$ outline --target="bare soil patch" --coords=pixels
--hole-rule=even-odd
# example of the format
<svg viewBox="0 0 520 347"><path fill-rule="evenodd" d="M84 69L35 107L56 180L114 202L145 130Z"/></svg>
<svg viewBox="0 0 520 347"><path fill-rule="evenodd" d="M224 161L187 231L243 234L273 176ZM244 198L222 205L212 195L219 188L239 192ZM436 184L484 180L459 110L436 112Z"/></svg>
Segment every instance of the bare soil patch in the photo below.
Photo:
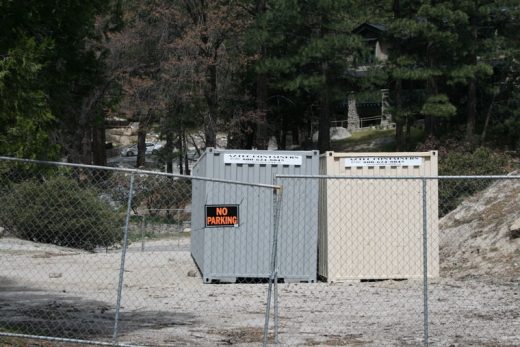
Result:
<svg viewBox="0 0 520 347"><path fill-rule="evenodd" d="M120 341L151 346L213 346L217 345L260 346L262 341L267 283L204 285L201 278L188 276L189 271L197 271L189 252L189 239L148 241L144 253L139 242L131 245L127 254L120 322ZM20 243L3 238L0 243L0 330L6 331L109 341L112 334L121 253L115 250L103 253L73 252L53 246L22 244L24 249L20 253ZM417 346L422 344L422 280L300 284L279 284L280 318L280 339L283 345L336 346ZM434 279L430 281L430 321L431 343L441 346L464 346L478 340L481 345L520 346L520 288L518 282L467 277Z"/></svg>

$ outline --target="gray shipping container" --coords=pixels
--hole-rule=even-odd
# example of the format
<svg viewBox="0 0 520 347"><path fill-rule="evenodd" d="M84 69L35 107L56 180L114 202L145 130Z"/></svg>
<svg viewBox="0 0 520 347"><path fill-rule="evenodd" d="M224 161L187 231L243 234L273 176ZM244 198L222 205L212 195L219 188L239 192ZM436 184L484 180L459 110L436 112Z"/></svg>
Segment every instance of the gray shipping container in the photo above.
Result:
<svg viewBox="0 0 520 347"><path fill-rule="evenodd" d="M269 278L271 253L273 243L274 199L274 189L199 180L193 180L192 189L192 215L191 254L201 272L205 284L215 281L226 282L234 282L238 279ZM296 192L297 185L291 185L283 194L282 209L288 218L281 217L278 241L278 277L286 282L315 282L317 274L318 180L310 180L305 184L313 186ZM297 151L221 150L209 147L193 167L192 176L213 178L251 183L274 184L275 174L296 175L317 175L319 171L319 153L315 151ZM207 218L206 214L208 206L223 207L238 206L239 223L233 226L207 226ZM305 219L296 224L292 217Z"/></svg>

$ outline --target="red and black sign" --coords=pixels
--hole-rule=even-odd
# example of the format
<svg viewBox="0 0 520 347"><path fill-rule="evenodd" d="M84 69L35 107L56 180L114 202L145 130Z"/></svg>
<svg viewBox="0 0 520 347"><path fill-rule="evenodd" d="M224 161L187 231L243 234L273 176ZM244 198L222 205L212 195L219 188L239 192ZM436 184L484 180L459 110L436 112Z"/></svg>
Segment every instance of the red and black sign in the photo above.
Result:
<svg viewBox="0 0 520 347"><path fill-rule="evenodd" d="M225 227L238 226L239 222L239 205L206 205L205 222L206 227Z"/></svg>

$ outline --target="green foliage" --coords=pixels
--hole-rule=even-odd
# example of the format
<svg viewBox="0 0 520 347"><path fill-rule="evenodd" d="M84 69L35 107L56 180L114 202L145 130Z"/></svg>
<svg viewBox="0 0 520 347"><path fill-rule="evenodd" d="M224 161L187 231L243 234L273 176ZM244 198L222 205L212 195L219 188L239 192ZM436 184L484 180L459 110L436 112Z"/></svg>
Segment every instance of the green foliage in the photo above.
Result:
<svg viewBox="0 0 520 347"><path fill-rule="evenodd" d="M475 77L482 78L489 77L493 75L493 70L492 66L486 63L479 63L475 65L464 65L454 68L449 74L449 78L448 85L453 85L457 83L463 84L463 85L467 84L470 79Z"/></svg>
<svg viewBox="0 0 520 347"><path fill-rule="evenodd" d="M138 194L136 197L136 203L144 205L147 209L150 215L157 215L163 210L168 210L182 208L191 201L191 180L181 179L174 179L166 177L159 179L155 177L147 177L137 180L136 184L139 188ZM165 213L169 213L172 211L168 211Z"/></svg>
<svg viewBox="0 0 520 347"><path fill-rule="evenodd" d="M10 49L6 57L0 61L0 154L3 155L30 158L56 158L57 146L50 146L49 132L54 122L54 117L51 112L47 96L42 88L41 73L43 66L41 62L53 45L47 40L39 44L32 38L22 37L16 46Z"/></svg>
<svg viewBox="0 0 520 347"><path fill-rule="evenodd" d="M520 117L518 110L517 112L506 114L494 124L491 130L491 138L497 145L501 145L507 148L518 152L520 149L520 140L519 136L520 132Z"/></svg>
<svg viewBox="0 0 520 347"><path fill-rule="evenodd" d="M246 115L255 122L256 108L263 108L270 126L270 135L310 128L319 116L325 123L329 109L339 113L347 93L390 88L392 114L400 132L416 119L428 116L427 133L440 137L467 125L467 139L474 139L486 131L488 142L512 149L518 149L519 115L518 91L520 51L518 43L520 8L517 1L505 0L416 1L292 0L245 2L197 2L94 0L58 2L57 1L0 1L0 155L52 159L67 154L70 160L90 160L89 136L91 128L102 129L104 114L122 100L125 114L136 116L139 112L161 117L159 129L170 141L164 161L174 159L172 144L177 135L198 127L201 119L210 109L217 119ZM380 48L389 47L389 61L356 71L356 63L374 59L373 38L366 40L351 31L361 23L384 24ZM188 9L212 9L192 17ZM210 79L206 68L217 65L215 77ZM244 11L224 12L235 5ZM221 11L229 16L228 20L219 21ZM406 96L420 90L424 93L418 97ZM82 152L77 158L70 153ZM113 86L122 82L119 90Z"/></svg>
<svg viewBox="0 0 520 347"><path fill-rule="evenodd" d="M500 83L498 90L492 90L495 96L489 110L491 117L488 140L487 143L504 148L508 150L520 150L520 78L520 48L516 52L510 52L509 59L502 62L498 69L501 75L503 74L505 78L504 82Z"/></svg>
<svg viewBox="0 0 520 347"><path fill-rule="evenodd" d="M496 175L505 174L508 162L507 156L496 153L486 147L481 147L472 152L452 150L441 156L439 164L439 174L444 176L448 175ZM440 180L439 185L440 215L442 216L456 208L464 198L484 189L492 183L491 181L464 179L460 180Z"/></svg>
<svg viewBox="0 0 520 347"><path fill-rule="evenodd" d="M8 233L20 238L36 242L49 243L62 246L93 250L97 246L107 247L122 241L122 229L123 221L118 212L113 210L108 204L100 199L96 190L89 188L83 188L74 180L61 176L57 176L46 179L42 182L35 180L26 181L13 185L9 191L1 197L0 223Z"/></svg>
<svg viewBox="0 0 520 347"><path fill-rule="evenodd" d="M56 159L58 155L58 143L62 152L73 146L71 142L78 141L71 136L77 129L78 119L86 98L91 94L93 89L103 81L104 61L106 55L100 51L100 46L90 44L99 39L95 29L97 16L107 12L112 4L112 0L59 1L0 1L0 97L0 153L5 155L43 159Z"/></svg>
<svg viewBox="0 0 520 347"><path fill-rule="evenodd" d="M404 89L422 87L427 93L427 98L412 103L404 101L398 106L407 110L394 109L398 122L404 123L404 118L413 117L418 114L431 117L431 126L427 130L430 135L440 136L457 131L460 125L467 124L466 139L474 139L477 132L482 130L485 122L486 111L494 100L492 83L515 80L519 74L510 69L501 76L497 68L505 61L513 61L512 57L518 45L512 38L513 27L518 28L517 22L519 7L510 1L484 1L463 0L455 2L443 0L434 2L403 0L394 3L394 16L388 19L388 38L391 42L392 46L388 67L394 79L403 81ZM448 99L438 97L444 94Z"/></svg>
<svg viewBox="0 0 520 347"><path fill-rule="evenodd" d="M266 50L270 53L257 64L257 72L270 74L276 81L273 85L283 90L292 91L303 91L309 93L317 93L328 83L326 78L323 74L323 64L327 64L327 69L336 74L343 74L348 66L352 66L353 61L352 57L363 50L363 45L359 37L350 32L358 24L351 12L354 3L350 1L326 1L322 0L311 2L286 0L274 2L271 9L261 19L256 32Z"/></svg>
<svg viewBox="0 0 520 347"><path fill-rule="evenodd" d="M427 116L431 116L441 118L448 118L453 116L456 114L457 110L455 106L449 102L448 96L441 94L435 95L429 97L426 101L421 110L421 114Z"/></svg>
<svg viewBox="0 0 520 347"><path fill-rule="evenodd" d="M137 215L140 209L146 209L150 215L155 215L161 212L161 211L182 208L187 204L191 202L191 180L183 179L174 179L170 177L164 177L144 176L135 178L134 187L134 191L132 199L132 208ZM107 186L109 187L108 193L113 200L117 202L126 202L128 199L129 185L130 177L119 175L113 175L110 179Z"/></svg>
<svg viewBox="0 0 520 347"><path fill-rule="evenodd" d="M439 164L439 171L441 175L495 175L507 173L506 169L508 161L508 157L494 152L490 149L485 147L481 147L472 152L460 151L452 150L442 157Z"/></svg>
<svg viewBox="0 0 520 347"><path fill-rule="evenodd" d="M442 71L438 69L430 68L415 68L411 69L407 67L396 67L392 72L392 76L395 78L410 80L420 81L424 81L429 78L442 76Z"/></svg>

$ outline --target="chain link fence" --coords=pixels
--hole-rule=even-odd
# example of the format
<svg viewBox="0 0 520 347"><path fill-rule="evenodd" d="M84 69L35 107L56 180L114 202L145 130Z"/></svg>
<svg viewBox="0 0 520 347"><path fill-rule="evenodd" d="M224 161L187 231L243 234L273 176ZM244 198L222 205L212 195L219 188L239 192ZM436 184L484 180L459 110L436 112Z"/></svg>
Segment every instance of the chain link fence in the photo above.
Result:
<svg viewBox="0 0 520 347"><path fill-rule="evenodd" d="M221 252L212 252L199 240L191 243L191 236L201 233L202 225L192 226L192 192L203 186L207 194L197 197L197 219L206 205L234 202L243 195L249 199L241 204L241 227L250 227L260 223L246 210L256 210L260 207L270 212L273 208L274 186L239 183L133 170L116 169L67 164L2 159L0 163L0 291L0 335L11 337L39 337L72 343L80 340L110 344L163 345L214 345L247 341L261 344L264 328L265 304L270 266L273 222L267 212L258 237L266 238L263 249L257 249L257 256L266 259L264 278L237 278L232 285L206 284L192 255L205 252L215 264L233 260L237 268L244 267L251 249L237 248L233 254L238 239L233 239L233 228L213 230Z"/></svg>
<svg viewBox="0 0 520 347"><path fill-rule="evenodd" d="M315 217L318 221L318 284L277 283L272 290L277 293L272 314L277 316L278 326L271 328L279 345L321 345L414 346L423 345L458 346L516 346L520 345L520 230L520 176L486 177L379 177L279 176L277 182L283 189L282 199L293 200L298 196L302 203L319 195L319 207ZM281 219L304 229L309 217L296 208L287 215L282 208ZM319 190L310 183L319 181Z"/></svg>
<svg viewBox="0 0 520 347"><path fill-rule="evenodd" d="M370 177L278 176L272 186L139 171L0 158L0 345L14 338L36 338L69 343L94 343L110 345L236 345L371 346L466 345L520 346L520 221L520 176L490 177Z"/></svg>

